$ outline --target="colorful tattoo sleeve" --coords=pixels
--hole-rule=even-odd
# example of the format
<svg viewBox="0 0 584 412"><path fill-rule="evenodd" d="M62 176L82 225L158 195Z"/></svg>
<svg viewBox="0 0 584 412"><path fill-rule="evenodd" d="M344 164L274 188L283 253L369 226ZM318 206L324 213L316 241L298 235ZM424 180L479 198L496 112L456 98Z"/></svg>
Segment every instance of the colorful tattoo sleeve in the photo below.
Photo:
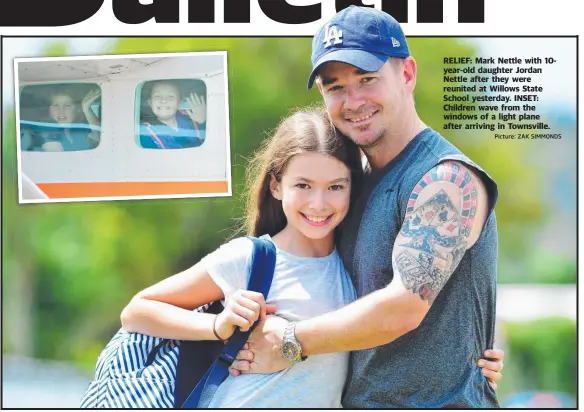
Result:
<svg viewBox="0 0 584 412"><path fill-rule="evenodd" d="M469 171L458 163L446 162L437 166L424 175L413 190L409 198L404 222L394 245L393 254L394 272L398 272L406 288L432 304L434 300L460 262L467 248L467 240L471 234L477 207L477 192Z"/></svg>

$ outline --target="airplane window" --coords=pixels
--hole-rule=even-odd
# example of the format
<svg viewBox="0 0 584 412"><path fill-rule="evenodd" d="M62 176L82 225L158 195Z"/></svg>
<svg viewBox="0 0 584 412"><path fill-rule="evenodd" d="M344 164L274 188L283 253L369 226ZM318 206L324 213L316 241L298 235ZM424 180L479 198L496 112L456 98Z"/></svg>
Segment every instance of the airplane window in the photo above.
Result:
<svg viewBox="0 0 584 412"><path fill-rule="evenodd" d="M198 147L202 145L206 138L207 99L206 86L202 80L194 79L163 79L144 82L137 87L136 94L136 102L140 102L136 109L136 142L142 149L181 149Z"/></svg>
<svg viewBox="0 0 584 412"><path fill-rule="evenodd" d="M101 135L101 89L97 83L52 83L22 86L20 94L20 116L21 150L26 151L52 152L57 151L78 151L95 149L99 144Z"/></svg>

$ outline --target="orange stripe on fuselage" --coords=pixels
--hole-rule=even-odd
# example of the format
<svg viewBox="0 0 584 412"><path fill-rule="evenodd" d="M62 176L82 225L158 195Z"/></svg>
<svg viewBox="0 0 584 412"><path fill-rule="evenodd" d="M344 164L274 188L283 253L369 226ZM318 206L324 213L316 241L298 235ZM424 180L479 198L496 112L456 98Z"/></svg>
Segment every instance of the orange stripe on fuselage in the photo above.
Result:
<svg viewBox="0 0 584 412"><path fill-rule="evenodd" d="M228 181L211 181L193 182L189 182L95 182L73 183L37 183L37 186L50 198L72 198L95 197L141 196L168 195L183 195L217 193L228 193Z"/></svg>

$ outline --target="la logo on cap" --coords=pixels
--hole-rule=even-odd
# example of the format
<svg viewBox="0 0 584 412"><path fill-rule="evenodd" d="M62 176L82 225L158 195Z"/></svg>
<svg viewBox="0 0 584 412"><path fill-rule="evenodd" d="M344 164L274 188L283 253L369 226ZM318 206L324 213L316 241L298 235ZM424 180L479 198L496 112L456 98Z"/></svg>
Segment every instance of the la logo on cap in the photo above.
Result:
<svg viewBox="0 0 584 412"><path fill-rule="evenodd" d="M333 44L342 44L342 38L343 34L342 30L338 29L336 25L326 25L324 32L325 34L323 41L325 48L329 47ZM330 43L334 40L334 43Z"/></svg>

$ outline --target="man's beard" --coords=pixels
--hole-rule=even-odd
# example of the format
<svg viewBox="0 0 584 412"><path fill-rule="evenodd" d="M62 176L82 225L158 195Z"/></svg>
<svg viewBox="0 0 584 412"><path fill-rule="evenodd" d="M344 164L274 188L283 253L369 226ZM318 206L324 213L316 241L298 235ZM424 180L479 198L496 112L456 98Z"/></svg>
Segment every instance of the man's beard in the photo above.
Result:
<svg viewBox="0 0 584 412"><path fill-rule="evenodd" d="M386 134L386 129L381 129L383 130L380 130L376 137L370 142L365 144L362 144L357 141L354 140L356 139L352 139L357 146L358 146L363 150L372 148L378 145L385 137L387 133ZM362 132L367 131L368 127L370 126L365 126L361 128L358 129Z"/></svg>

